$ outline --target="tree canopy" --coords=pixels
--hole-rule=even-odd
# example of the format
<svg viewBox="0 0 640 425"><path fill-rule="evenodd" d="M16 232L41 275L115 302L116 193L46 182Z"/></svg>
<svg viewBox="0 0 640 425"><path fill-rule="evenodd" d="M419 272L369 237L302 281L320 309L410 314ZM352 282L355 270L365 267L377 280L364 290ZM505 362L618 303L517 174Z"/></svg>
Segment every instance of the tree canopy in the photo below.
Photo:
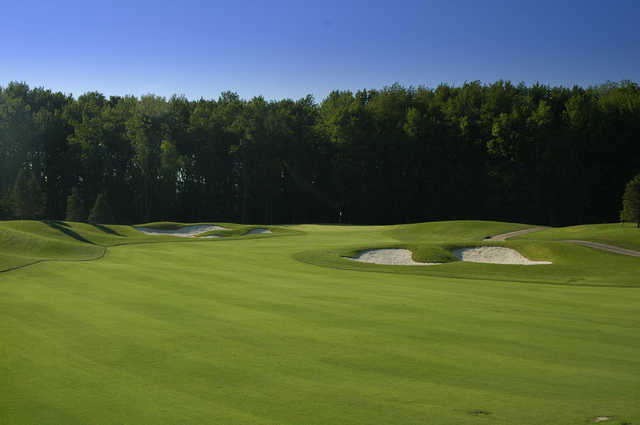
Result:
<svg viewBox="0 0 640 425"><path fill-rule="evenodd" d="M488 85L473 81L457 87L443 84L435 88L392 86L379 90L335 91L318 104L310 97L269 101L259 96L246 101L227 91L217 99L189 100L180 96L107 97L95 91L74 97L16 82L0 88L0 198L4 199L4 215L26 216L14 202L20 169L31 173L40 189L44 218L64 219L73 187L85 206L93 205L99 194L106 192L116 223L131 223L155 220L201 221L208 220L260 223L341 222L368 224L400 223L431 220L477 218L564 225L618 220L621 195L630 176L640 171L640 88L633 82L608 83L595 87L554 87L497 81Z"/></svg>

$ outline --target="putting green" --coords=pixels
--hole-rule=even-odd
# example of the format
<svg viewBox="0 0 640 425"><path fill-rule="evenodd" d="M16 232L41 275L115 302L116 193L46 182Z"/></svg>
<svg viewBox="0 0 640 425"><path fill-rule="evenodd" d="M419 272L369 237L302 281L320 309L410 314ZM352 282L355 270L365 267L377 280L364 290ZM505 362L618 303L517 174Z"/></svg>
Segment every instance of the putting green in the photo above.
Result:
<svg viewBox="0 0 640 425"><path fill-rule="evenodd" d="M131 424L545 424L554 425L587 424L600 415L613 418L604 424L640 423L640 260L534 236L498 244L513 247L530 258L554 261L552 265L529 267L455 262L424 268L362 264L338 258L343 254L366 248L403 246L423 257L446 256L450 247L482 244L484 236L522 229L530 226L488 222L447 222L402 226L273 226L274 235L237 236L244 228L216 240L143 235L128 226L96 226L74 223L4 222L0 224L0 269L40 262L0 274L0 424Z"/></svg>

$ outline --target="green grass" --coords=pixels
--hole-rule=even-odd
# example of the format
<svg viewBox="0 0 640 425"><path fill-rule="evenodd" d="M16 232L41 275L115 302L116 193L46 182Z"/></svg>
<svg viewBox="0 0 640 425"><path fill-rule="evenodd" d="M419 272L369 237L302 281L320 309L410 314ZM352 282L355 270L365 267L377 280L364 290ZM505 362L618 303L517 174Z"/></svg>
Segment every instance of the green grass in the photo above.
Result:
<svg viewBox="0 0 640 425"><path fill-rule="evenodd" d="M429 263L444 263L458 261L454 254L448 249L442 246L434 244L406 244L392 243L373 247L365 245L354 247L331 250L326 250L303 252L294 256L294 258L314 264L314 258L319 258L318 265L324 265L333 266L341 269L344 264L343 257L356 257L363 251L372 248L378 249L393 248L403 248L412 251L412 257L414 261ZM325 264L316 254L320 257L324 256L335 257L330 259L335 260ZM389 270L394 271L398 270L396 265ZM376 265L372 270L378 270Z"/></svg>
<svg viewBox="0 0 640 425"><path fill-rule="evenodd" d="M531 225L515 223L509 223L489 221L439 221L398 226L394 226L387 233L388 236L403 242L438 242L455 240L458 241L478 241L490 236L526 229L532 227Z"/></svg>
<svg viewBox="0 0 640 425"><path fill-rule="evenodd" d="M530 226L501 223L457 222L402 226L290 226L282 234L200 240L145 236L127 226L107 226L118 235L85 224L69 223L71 230L92 243L84 242L41 222L2 222L0 252L37 258L80 259L83 249L109 247L99 261L48 261L0 274L0 424L482 424L563 425L588 424L594 416L614 416L608 424L640 423L640 283L631 278L640 275L639 259L553 241L530 239L505 242L534 259L553 258L553 266L506 266L455 262L433 267L395 267L355 263L338 257L361 248L395 246L411 248L417 257L447 256L445 247L480 244L483 237Z"/></svg>
<svg viewBox="0 0 640 425"><path fill-rule="evenodd" d="M0 272L48 260L64 261L69 260L88 260L101 258L106 251L106 247L124 245L172 242L177 243L202 243L218 241L210 239L185 238L168 235L147 235L130 226L116 225L98 225L76 222L15 220L17 221L0 221ZM187 224L164 222L141 225L140 227L156 228L170 230L193 224L218 224L231 230L206 232L202 235L221 234L232 239L266 238L276 236L299 235L303 232L287 228L275 226L247 226L230 223L193 223ZM274 233L270 234L244 235L248 230L258 227L267 227Z"/></svg>
<svg viewBox="0 0 640 425"><path fill-rule="evenodd" d="M216 224L221 226L226 227L221 224L217 223L208 223L204 222L192 223L163 222L152 222L148 223L138 224L134 227L152 228L166 230L176 230L184 227L198 225L203 225Z"/></svg>
<svg viewBox="0 0 640 425"><path fill-rule="evenodd" d="M384 228L369 234L381 236L364 244L340 246L337 242L328 247L316 247L293 254L297 260L313 265L348 270L417 275L431 277L450 277L460 279L486 279L516 283L529 283L584 286L607 286L640 287L638 258L599 251L579 245L548 240L517 239L500 242L483 241L488 236L528 228L533 226L496 222L464 221L424 223ZM479 246L505 246L515 249L530 259L552 261L551 265L535 266L475 264L458 261L450 252L457 248ZM447 263L436 266L387 266L347 261L341 257L348 256L353 257L363 250L371 248L399 248L411 249L414 261ZM546 234L547 230L526 235ZM343 231L351 230L351 227L342 227ZM408 229L413 230L412 236Z"/></svg>
<svg viewBox="0 0 640 425"><path fill-rule="evenodd" d="M96 246L58 222L51 222L47 223L31 221L14 222L0 222L0 270L10 269L45 260L87 260L100 258L106 250L100 246Z"/></svg>
<svg viewBox="0 0 640 425"><path fill-rule="evenodd" d="M223 230L216 230L204 233L198 236L207 236L214 235L226 237L238 237L242 236L248 238L270 236L277 235L281 236L283 235L302 234L302 232L283 227L260 225L242 225L227 223L221 225L227 229ZM255 229L268 229L272 234L267 233L261 234L246 234Z"/></svg>
<svg viewBox="0 0 640 425"><path fill-rule="evenodd" d="M609 224L597 224L565 227L561 228L552 228L543 231L522 235L517 238L521 239L550 240L584 240L598 242L635 250L640 250L640 231L635 224L607 223Z"/></svg>

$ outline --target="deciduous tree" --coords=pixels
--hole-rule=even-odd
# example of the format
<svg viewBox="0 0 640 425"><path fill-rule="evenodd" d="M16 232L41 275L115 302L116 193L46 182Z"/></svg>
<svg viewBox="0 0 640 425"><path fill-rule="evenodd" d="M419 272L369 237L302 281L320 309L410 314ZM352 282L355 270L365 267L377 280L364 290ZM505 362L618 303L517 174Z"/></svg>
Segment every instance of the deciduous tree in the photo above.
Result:
<svg viewBox="0 0 640 425"><path fill-rule="evenodd" d="M637 174L632 180L627 183L623 197L623 207L621 213L621 220L624 222L635 222L640 229L640 174Z"/></svg>

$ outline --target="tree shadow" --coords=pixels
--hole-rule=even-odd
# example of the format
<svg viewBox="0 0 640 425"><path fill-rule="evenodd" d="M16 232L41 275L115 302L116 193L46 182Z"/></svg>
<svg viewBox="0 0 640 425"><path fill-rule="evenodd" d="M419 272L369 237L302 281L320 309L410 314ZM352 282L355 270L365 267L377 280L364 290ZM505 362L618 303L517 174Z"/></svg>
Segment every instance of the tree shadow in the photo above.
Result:
<svg viewBox="0 0 640 425"><path fill-rule="evenodd" d="M113 235L119 236L123 236L116 231L106 226L100 224L96 224L90 223L91 225L100 230L106 233Z"/></svg>
<svg viewBox="0 0 640 425"><path fill-rule="evenodd" d="M71 226L63 221L57 220L45 220L46 223L50 225L50 223L54 223L59 226L69 227L70 228Z"/></svg>
<svg viewBox="0 0 640 425"><path fill-rule="evenodd" d="M43 220L43 224L44 223L53 228L79 241L94 245L95 243L88 240L79 234L70 229L68 224L55 220Z"/></svg>

